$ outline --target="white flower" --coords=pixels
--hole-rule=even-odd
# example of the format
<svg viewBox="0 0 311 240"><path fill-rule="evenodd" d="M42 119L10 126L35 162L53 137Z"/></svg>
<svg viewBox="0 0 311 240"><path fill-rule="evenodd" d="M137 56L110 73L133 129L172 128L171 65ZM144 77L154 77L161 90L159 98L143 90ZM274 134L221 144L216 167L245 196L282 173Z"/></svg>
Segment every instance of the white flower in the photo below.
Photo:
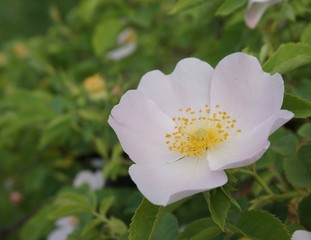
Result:
<svg viewBox="0 0 311 240"><path fill-rule="evenodd" d="M245 17L245 19L247 26L253 29L254 28L255 28L260 19L268 7L281 1L283 0L249 0L247 9Z"/></svg>
<svg viewBox="0 0 311 240"><path fill-rule="evenodd" d="M137 47L136 34L134 30L129 28L127 28L120 33L118 37L118 45L120 45L120 47L111 51L108 52L107 55L108 58L116 61L124 58L130 55L135 51Z"/></svg>
<svg viewBox="0 0 311 240"><path fill-rule="evenodd" d="M70 217L65 217L58 220L56 223L57 228L50 233L47 237L47 240L66 240L69 235L75 230L77 223L77 218L76 218L72 216L68 216Z"/></svg>
<svg viewBox="0 0 311 240"><path fill-rule="evenodd" d="M73 182L73 186L77 188L84 184L88 184L91 189L94 190L101 189L104 185L104 179L101 171L98 171L94 173L90 171L86 170L79 172L76 176Z"/></svg>
<svg viewBox="0 0 311 240"><path fill-rule="evenodd" d="M113 108L111 115L108 121L116 133L124 150L135 163L129 168L129 174L145 197L155 204L160 205L166 205L196 193L224 185L228 181L224 170L236 167L242 167L253 163L260 158L269 146L268 136L294 116L292 113L281 109L284 91L283 81L280 74L269 75L263 71L257 59L244 53L235 53L224 58L214 69L208 64L196 58L191 58L180 60L172 74L166 76L158 70L149 72L143 76L137 90L131 90L124 94L119 104Z"/></svg>
<svg viewBox="0 0 311 240"><path fill-rule="evenodd" d="M294 232L292 238L292 240L311 240L311 232L303 230L298 230Z"/></svg>

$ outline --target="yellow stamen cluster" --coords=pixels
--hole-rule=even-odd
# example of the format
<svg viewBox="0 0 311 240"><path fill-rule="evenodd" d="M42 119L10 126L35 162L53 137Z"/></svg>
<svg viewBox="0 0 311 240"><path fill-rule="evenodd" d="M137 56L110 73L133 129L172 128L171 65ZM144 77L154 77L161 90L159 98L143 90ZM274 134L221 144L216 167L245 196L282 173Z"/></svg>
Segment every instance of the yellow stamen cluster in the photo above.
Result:
<svg viewBox="0 0 311 240"><path fill-rule="evenodd" d="M180 115L181 116L172 118L172 119L176 124L174 132L165 136L169 150L173 151L177 151L187 156L200 156L206 153L207 150L212 148L216 144L224 141L229 138L233 128L235 128L236 120L231 118L226 112L220 110L220 106L216 104L215 109L212 114L208 105L205 105L205 110L193 110L189 107L185 109L179 109ZM239 128L235 134L241 132Z"/></svg>

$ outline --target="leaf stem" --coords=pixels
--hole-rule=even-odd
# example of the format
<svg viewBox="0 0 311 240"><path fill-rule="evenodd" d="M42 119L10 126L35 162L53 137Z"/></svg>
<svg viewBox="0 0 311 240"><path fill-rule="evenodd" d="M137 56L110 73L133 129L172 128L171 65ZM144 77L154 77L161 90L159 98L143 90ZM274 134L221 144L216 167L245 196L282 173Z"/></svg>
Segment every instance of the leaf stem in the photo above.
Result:
<svg viewBox="0 0 311 240"><path fill-rule="evenodd" d="M293 198L303 197L306 196L311 193L311 191L303 190L297 190L295 191L288 192L286 193L278 194L274 194L260 197L250 201L251 207L248 209L253 209L257 207L258 206L263 205L271 201L281 201Z"/></svg>
<svg viewBox="0 0 311 240"><path fill-rule="evenodd" d="M238 169L239 172L247 174L252 176L257 182L268 194L272 195L274 194L273 192L268 186L262 179L258 174L254 165L251 165L250 168L251 170L242 169Z"/></svg>
<svg viewBox="0 0 311 240"><path fill-rule="evenodd" d="M108 223L109 221L106 217L100 214L95 211L92 212L93 216L94 216L99 219L105 223Z"/></svg>

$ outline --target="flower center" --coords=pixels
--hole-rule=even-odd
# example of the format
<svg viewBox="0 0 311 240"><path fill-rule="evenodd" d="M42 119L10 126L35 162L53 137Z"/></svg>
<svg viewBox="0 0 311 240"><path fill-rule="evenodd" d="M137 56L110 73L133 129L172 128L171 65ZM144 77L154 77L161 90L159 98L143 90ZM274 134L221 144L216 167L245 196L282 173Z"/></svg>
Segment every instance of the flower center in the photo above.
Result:
<svg viewBox="0 0 311 240"><path fill-rule="evenodd" d="M217 144L226 140L231 137L232 131L236 134L242 131L239 129L235 130L236 120L231 118L227 113L219 110L220 106L217 104L215 107L215 112L211 114L210 108L206 104L204 110L195 111L190 108L183 109L179 109L180 115L179 117L173 117L172 119L176 124L174 132L170 134L166 134L165 138L167 139L166 144L168 145L168 149L172 151L177 151L187 156L200 156L206 154L207 150L212 149Z"/></svg>

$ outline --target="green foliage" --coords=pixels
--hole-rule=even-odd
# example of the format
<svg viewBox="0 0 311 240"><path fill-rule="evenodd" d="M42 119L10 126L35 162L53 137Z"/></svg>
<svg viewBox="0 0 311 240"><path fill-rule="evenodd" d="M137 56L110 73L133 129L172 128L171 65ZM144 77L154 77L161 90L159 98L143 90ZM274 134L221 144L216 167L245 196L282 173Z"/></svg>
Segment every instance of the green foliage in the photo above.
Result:
<svg viewBox="0 0 311 240"><path fill-rule="evenodd" d="M296 115L293 117L298 118L305 118L311 116L311 103L308 101L297 96L293 94L286 93L284 97L283 105L282 108L286 109L293 112Z"/></svg>
<svg viewBox="0 0 311 240"><path fill-rule="evenodd" d="M305 139L311 140L311 123L307 123L303 125L299 128L299 129L297 133L302 137L307 138Z"/></svg>
<svg viewBox="0 0 311 240"><path fill-rule="evenodd" d="M306 27L301 35L301 42L308 43L306 44L311 44L311 24L308 24L307 27Z"/></svg>
<svg viewBox="0 0 311 240"><path fill-rule="evenodd" d="M244 22L247 0L170 0L166 1L150 0L78 0L74 4L67 1L27 1L15 0L0 2L0 149L1 188L0 209L1 214L0 223L0 239L44 240L57 227L56 222L62 217L71 216L78 221L68 239L102 239L121 240L130 239L205 239L289 239L287 231L278 219L289 225L288 230L303 229L310 230L310 192L311 184L310 153L311 77L311 7L310 0L282 1L266 11L255 29L249 30ZM229 179L226 185L205 193L205 200L200 193L165 207L152 205L144 199L139 207L141 195L128 177L128 167L133 163L123 151L114 133L107 122L111 108L118 103L122 94L129 89L136 88L141 76L152 69L160 69L167 73L171 72L177 61L186 57L198 57L214 66L225 56L238 50L258 57L266 72L282 74L286 91L282 108L293 112L296 116L289 123L274 133L269 139L270 147L256 165L225 171ZM77 173L86 169L103 172L107 186L95 191L85 186L78 189L72 186ZM136 41L137 47L136 52L115 62L107 58L107 52L119 47L118 38L123 29L131 29L134 33L126 42ZM275 213L275 217L267 212L256 211L240 212L256 208Z"/></svg>
<svg viewBox="0 0 311 240"><path fill-rule="evenodd" d="M226 0L220 7L217 11L216 14L217 15L225 16L230 14L232 13L246 4L246 0Z"/></svg>
<svg viewBox="0 0 311 240"><path fill-rule="evenodd" d="M281 74L284 74L304 65L309 64L311 63L311 46L307 44L303 43L287 43L289 44L284 44L280 46L277 50L266 62L263 66L264 70L271 73L275 73L277 72Z"/></svg>
<svg viewBox="0 0 311 240"><path fill-rule="evenodd" d="M293 185L297 187L304 188L311 188L311 145L307 145L300 148L296 156L287 158L283 161L283 165L286 176L289 182Z"/></svg>
<svg viewBox="0 0 311 240"><path fill-rule="evenodd" d="M50 218L57 219L64 216L75 214L83 213L87 213L92 214L95 210L97 204L96 201L96 197L95 197L93 192L92 191L88 191L86 196L84 193L79 194L81 193L70 191L65 191L60 193L56 199L55 203L56 207L53 212L49 215Z"/></svg>
<svg viewBox="0 0 311 240"><path fill-rule="evenodd" d="M123 25L118 19L104 19L103 21L98 23L96 26L95 31L92 37L92 41L93 47L95 54L100 55L102 54L110 48L114 46L119 32L122 29Z"/></svg>
<svg viewBox="0 0 311 240"><path fill-rule="evenodd" d="M52 211L55 210L53 206L48 205L44 207L22 227L20 234L20 238L23 240L36 240L40 239L45 236L51 230L53 225L54 225L54 221L50 219L51 220L47 220L46 216Z"/></svg>
<svg viewBox="0 0 311 240"><path fill-rule="evenodd" d="M210 213L211 213L212 218L217 225L224 231L224 227L226 222L227 215L230 207L230 200L227 196L223 191L224 190L217 188L219 189L212 190L206 193L204 193L204 195L207 201Z"/></svg>
<svg viewBox="0 0 311 240"><path fill-rule="evenodd" d="M192 240L197 239L195 240L204 239L211 239L216 236L222 232L220 228L216 225L213 219L209 218L204 218L194 221L185 228L182 232L178 234L177 239L178 240L185 240L190 239Z"/></svg>
<svg viewBox="0 0 311 240"><path fill-rule="evenodd" d="M153 233L149 239L154 240L167 240L176 239L176 236L178 232L178 222L176 218L173 214L166 212L163 216L161 221L159 225Z"/></svg>
<svg viewBox="0 0 311 240"><path fill-rule="evenodd" d="M244 233L246 237L253 239L260 240L273 240L277 239L282 240L290 240L291 238L286 228L279 219L270 213L264 211L256 210L252 210L254 211L249 211L242 214L238 221L236 226Z"/></svg>
<svg viewBox="0 0 311 240"><path fill-rule="evenodd" d="M178 0L178 1L170 11L170 14L174 14L183 10L200 5L204 3L204 0Z"/></svg>
<svg viewBox="0 0 311 240"><path fill-rule="evenodd" d="M130 227L129 239L132 240L149 239L152 230L153 224L156 219L157 214L159 210L159 206L156 206L152 204L146 199L144 198L139 206L136 211L134 216L133 217Z"/></svg>

